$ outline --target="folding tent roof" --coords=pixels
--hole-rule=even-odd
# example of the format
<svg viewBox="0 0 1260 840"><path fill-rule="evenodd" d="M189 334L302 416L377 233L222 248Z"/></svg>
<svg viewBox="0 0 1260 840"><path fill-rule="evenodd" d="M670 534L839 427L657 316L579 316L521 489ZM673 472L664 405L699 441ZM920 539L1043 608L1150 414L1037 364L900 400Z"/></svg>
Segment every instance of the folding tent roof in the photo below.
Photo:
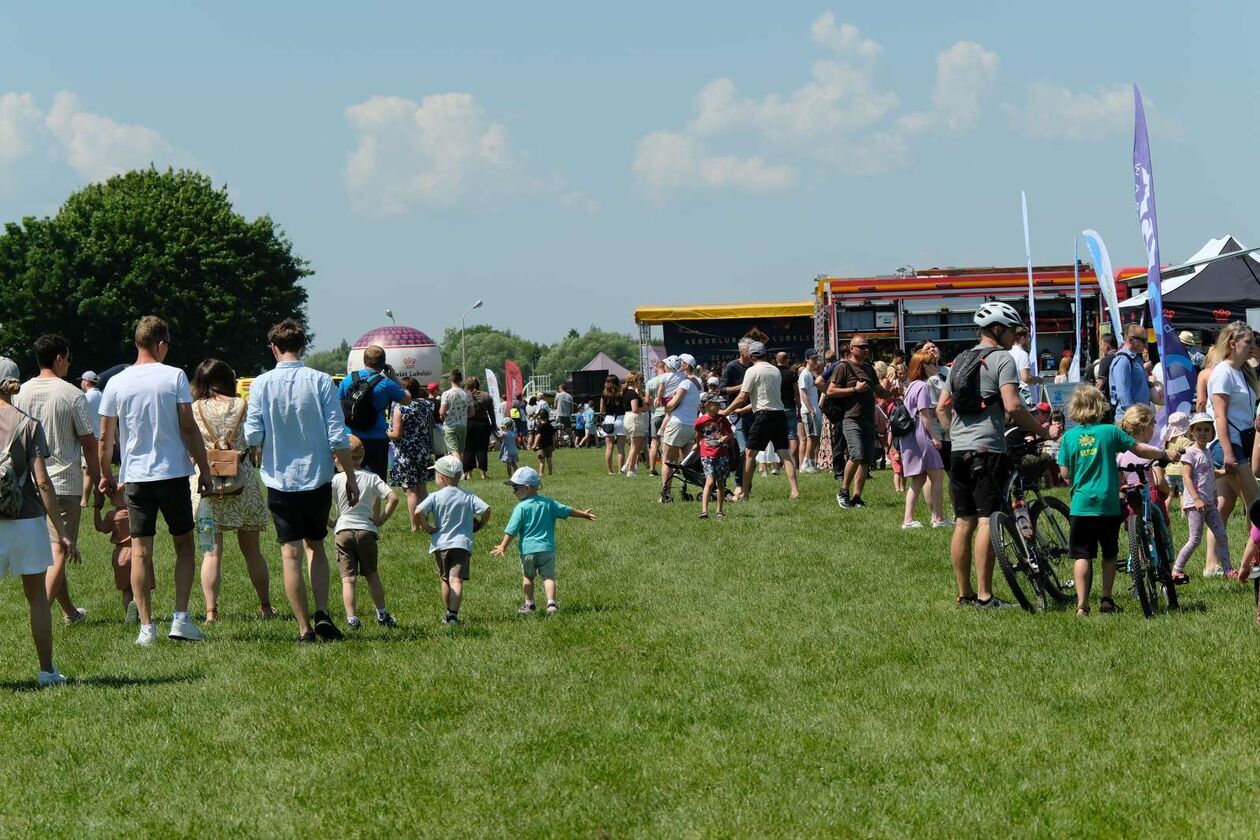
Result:
<svg viewBox="0 0 1260 840"><path fill-rule="evenodd" d="M601 351L586 365L581 369L585 371L598 370L605 370L609 373L617 376L623 382L630 371L610 357Z"/></svg>
<svg viewBox="0 0 1260 840"><path fill-rule="evenodd" d="M1247 308L1260 308L1260 260L1255 253L1205 264L1161 284L1162 298L1166 314L1179 327L1213 327L1232 320L1245 320ZM1246 249L1233 236L1226 236L1208 241L1188 262L1193 262ZM1149 294L1144 291L1119 304L1122 309L1146 308Z"/></svg>

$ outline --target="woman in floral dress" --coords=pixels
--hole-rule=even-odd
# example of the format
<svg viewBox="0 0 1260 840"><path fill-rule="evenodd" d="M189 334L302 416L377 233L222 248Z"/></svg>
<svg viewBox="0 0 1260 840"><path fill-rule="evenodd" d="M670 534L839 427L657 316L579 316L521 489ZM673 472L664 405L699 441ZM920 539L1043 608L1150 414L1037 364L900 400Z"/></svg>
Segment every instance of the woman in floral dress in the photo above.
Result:
<svg viewBox="0 0 1260 840"><path fill-rule="evenodd" d="M214 546L202 556L201 580L206 606L206 623L218 621L218 601L220 590L224 531L235 531L251 580L259 599L259 615L264 618L276 617L269 600L269 572L260 548L260 534L267 529L269 515L255 461L245 443L241 428L246 402L237 396L236 374L224 361L207 358L197 369L192 380L193 416L208 449L220 441L230 441L238 453L247 453L240 464L245 476L245 486L239 494L221 496L207 496L215 523ZM201 499L197 493L197 475L190 477L194 511L199 509Z"/></svg>
<svg viewBox="0 0 1260 840"><path fill-rule="evenodd" d="M412 532L419 531L417 505L427 497L426 483L429 479L435 411L435 402L421 398L420 382L411 377L404 377L400 382L414 399L408 406L395 406L388 435L394 443L395 457L389 476L389 484L404 488L408 502L408 516Z"/></svg>

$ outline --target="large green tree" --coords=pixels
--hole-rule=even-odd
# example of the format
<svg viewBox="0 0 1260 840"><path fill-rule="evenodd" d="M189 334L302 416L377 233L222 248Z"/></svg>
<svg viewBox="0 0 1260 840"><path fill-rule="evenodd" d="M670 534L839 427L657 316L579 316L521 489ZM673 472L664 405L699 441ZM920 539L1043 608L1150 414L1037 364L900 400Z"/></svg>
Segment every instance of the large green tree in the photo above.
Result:
<svg viewBox="0 0 1260 840"><path fill-rule="evenodd" d="M314 351L307 354L303 360L306 366L322 371L331 375L346 374L348 358L352 348L347 340L343 339L337 347L330 350Z"/></svg>
<svg viewBox="0 0 1260 840"><path fill-rule="evenodd" d="M264 337L271 324L290 316L305 324L307 293L299 282L311 273L277 224L267 215L250 221L234 211L225 187L216 189L208 177L194 171L149 169L129 172L71 194L55 216L7 224L0 238L0 299L5 303L0 319L0 350L12 354L25 369L33 366L31 347L35 338L46 332L62 332L72 341L76 368L102 368L134 357L133 330L139 316L156 313L172 325L171 364L190 368L211 355L225 360L242 375L256 374L273 363Z"/></svg>
<svg viewBox="0 0 1260 840"><path fill-rule="evenodd" d="M535 368L536 374L551 375L553 386L565 380L571 371L579 370L589 363L595 355L601 351L632 371L638 369L639 345L630 335L603 330L592 326L584 333L579 335L576 330L571 330L563 340L547 349L538 360Z"/></svg>
<svg viewBox="0 0 1260 840"><path fill-rule="evenodd" d="M475 376L482 380L486 368L492 369L499 379L500 386L504 387L504 361L510 359L519 365L526 380L533 374L537 360L546 348L542 345L520 337L508 330L500 330L484 324L468 326L464 334L467 362L466 376ZM460 329L449 328L445 331L441 344L442 348L444 372L454 367L461 367L461 352Z"/></svg>

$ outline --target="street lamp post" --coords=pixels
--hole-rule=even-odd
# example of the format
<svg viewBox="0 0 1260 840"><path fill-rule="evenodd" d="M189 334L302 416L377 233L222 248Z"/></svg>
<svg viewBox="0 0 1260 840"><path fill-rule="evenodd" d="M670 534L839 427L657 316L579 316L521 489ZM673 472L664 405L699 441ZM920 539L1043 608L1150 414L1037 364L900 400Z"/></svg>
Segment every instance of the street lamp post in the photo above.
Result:
<svg viewBox="0 0 1260 840"><path fill-rule="evenodd" d="M461 316L461 369L467 375L466 366L466 357L464 333L465 333L465 320L468 314L479 308L483 305L483 301L479 299L467 310Z"/></svg>
<svg viewBox="0 0 1260 840"><path fill-rule="evenodd" d="M396 320L392 309L388 308L385 310L385 314L391 321L393 326L396 326Z"/></svg>

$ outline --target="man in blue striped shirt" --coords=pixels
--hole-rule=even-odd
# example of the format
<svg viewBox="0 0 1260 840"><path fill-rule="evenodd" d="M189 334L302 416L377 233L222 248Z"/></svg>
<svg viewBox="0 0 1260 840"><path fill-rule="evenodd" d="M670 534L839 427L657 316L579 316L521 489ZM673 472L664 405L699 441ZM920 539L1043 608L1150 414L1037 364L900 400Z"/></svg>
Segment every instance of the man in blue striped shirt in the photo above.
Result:
<svg viewBox="0 0 1260 840"><path fill-rule="evenodd" d="M329 573L324 545L332 499L331 484L334 473L334 457L346 475L346 495L351 507L358 502L359 492L336 385L328 375L304 366L300 358L306 347L306 334L299 322L288 318L272 328L267 336L278 365L252 382L244 428L247 444L262 447L261 477L268 490L268 503L281 547L285 589L298 624L300 643L343 638L328 613ZM301 561L305 546L316 613L310 616Z"/></svg>

